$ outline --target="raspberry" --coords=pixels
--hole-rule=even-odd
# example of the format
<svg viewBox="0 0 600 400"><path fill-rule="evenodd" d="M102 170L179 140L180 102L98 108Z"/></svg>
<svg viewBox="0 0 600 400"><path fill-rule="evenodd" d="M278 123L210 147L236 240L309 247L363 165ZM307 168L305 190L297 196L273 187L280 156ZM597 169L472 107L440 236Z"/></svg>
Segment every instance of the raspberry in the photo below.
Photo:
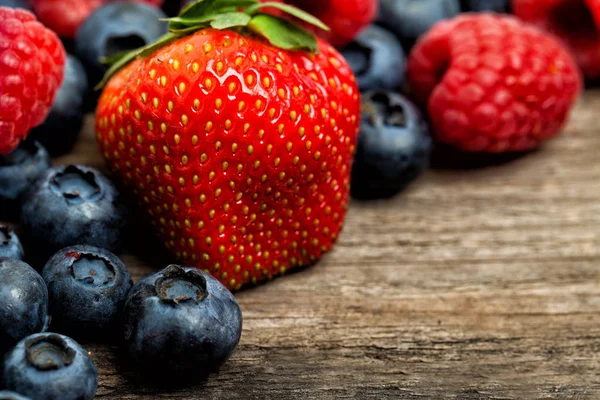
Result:
<svg viewBox="0 0 600 400"><path fill-rule="evenodd" d="M31 0L32 5L41 22L56 32L59 36L67 38L73 38L81 24L96 9L114 0ZM138 0L136 1L159 7L163 4L163 0Z"/></svg>
<svg viewBox="0 0 600 400"><path fill-rule="evenodd" d="M43 26L31 12L25 10L0 7L0 155L12 151L27 134L31 128L43 122L47 115L63 78L63 73L66 55L64 48L56 34Z"/></svg>
<svg viewBox="0 0 600 400"><path fill-rule="evenodd" d="M592 80L600 78L600 0L513 0L514 13L523 20L533 23L551 32L561 38L572 51L586 78Z"/></svg>
<svg viewBox="0 0 600 400"><path fill-rule="evenodd" d="M557 135L564 123L582 87L581 77L573 58L553 36L510 16L483 13L479 14L466 14L437 24L418 42L409 57L408 76L410 87L416 99L426 105L436 137L441 141L465 151L497 152L526 151Z"/></svg>

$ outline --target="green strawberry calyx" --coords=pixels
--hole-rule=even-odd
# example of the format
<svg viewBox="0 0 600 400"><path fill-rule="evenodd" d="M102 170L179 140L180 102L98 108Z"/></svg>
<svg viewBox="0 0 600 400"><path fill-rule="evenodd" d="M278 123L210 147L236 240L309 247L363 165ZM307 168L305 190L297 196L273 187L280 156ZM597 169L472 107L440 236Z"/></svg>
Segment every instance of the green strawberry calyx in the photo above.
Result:
<svg viewBox="0 0 600 400"><path fill-rule="evenodd" d="M314 53L318 53L318 43L315 35L286 19L262 12L265 7L273 8L323 30L330 31L322 21L298 8L290 5L276 2L267 2L261 3L257 0L198 0L184 8L177 17L163 19L168 22L169 32L158 38L156 42L137 49L123 52L105 58L101 61L110 66L102 80L96 87L97 90L102 88L116 72L138 57L147 57L152 54L158 49L177 39L190 35L199 30L210 27L218 30L231 29L256 34L265 38L271 45L286 50L308 51Z"/></svg>

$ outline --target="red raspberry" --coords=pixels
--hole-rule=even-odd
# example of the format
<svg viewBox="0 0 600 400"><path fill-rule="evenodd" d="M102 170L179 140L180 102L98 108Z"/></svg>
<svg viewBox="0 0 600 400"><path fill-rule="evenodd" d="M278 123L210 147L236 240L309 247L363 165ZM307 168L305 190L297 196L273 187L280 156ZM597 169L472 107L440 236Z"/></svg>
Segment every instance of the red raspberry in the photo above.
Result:
<svg viewBox="0 0 600 400"><path fill-rule="evenodd" d="M30 129L45 120L63 78L65 59L65 50L56 34L39 23L33 14L25 10L0 7L0 155L12 151L27 134Z"/></svg>
<svg viewBox="0 0 600 400"><path fill-rule="evenodd" d="M107 3L111 2L111 0L31 0L32 6L40 21L53 30L61 37L72 38L76 35L77 30L81 24L93 11ZM162 6L163 0L134 0L158 7Z"/></svg>
<svg viewBox="0 0 600 400"><path fill-rule="evenodd" d="M417 99L427 106L435 134L439 140L466 151L497 152L523 151L535 148L542 142L558 134L582 87L580 74L573 58L554 37L513 17L502 15L501 14L466 14L437 24L417 43L409 57L408 76L411 89Z"/></svg>
<svg viewBox="0 0 600 400"><path fill-rule="evenodd" d="M514 13L523 20L531 22L553 33L561 38L573 52L578 63L586 77L590 79L600 78L600 0L513 0Z"/></svg>

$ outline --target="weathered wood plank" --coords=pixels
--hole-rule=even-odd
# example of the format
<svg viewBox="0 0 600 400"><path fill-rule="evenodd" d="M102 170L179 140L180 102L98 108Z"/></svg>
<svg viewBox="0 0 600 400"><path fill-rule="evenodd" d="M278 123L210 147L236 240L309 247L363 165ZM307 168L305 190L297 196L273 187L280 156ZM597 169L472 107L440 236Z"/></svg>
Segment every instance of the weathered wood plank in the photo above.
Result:
<svg viewBox="0 0 600 400"><path fill-rule="evenodd" d="M124 367L115 345L88 345L100 371L99 399L255 399L404 398L511 399L534 398L587 399L600 398L600 200L600 137L597 120L600 107L600 92L588 92L580 103L564 135L540 151L497 166L478 169L434 169L397 199L373 203L352 203L346 227L336 250L317 266L237 294L246 319L240 347L219 374L188 388L161 388L139 379L135 370ZM58 161L103 165L94 145L91 118L75 153ZM128 253L123 257L136 279L163 265L151 265Z"/></svg>

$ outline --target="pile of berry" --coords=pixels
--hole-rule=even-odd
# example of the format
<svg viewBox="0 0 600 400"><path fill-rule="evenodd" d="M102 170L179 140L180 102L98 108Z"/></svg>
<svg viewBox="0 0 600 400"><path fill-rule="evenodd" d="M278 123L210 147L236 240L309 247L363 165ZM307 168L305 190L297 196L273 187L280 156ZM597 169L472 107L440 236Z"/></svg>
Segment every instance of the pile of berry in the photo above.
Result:
<svg viewBox="0 0 600 400"><path fill-rule="evenodd" d="M0 0L0 219L21 223L0 225L0 352L6 352L0 384L14 393L0 392L0 399L92 399L97 387L96 367L89 356L70 336L102 339L118 332L130 357L146 372L210 373L228 358L240 340L242 320L239 306L230 292L314 263L331 250L340 233L351 194L356 199L378 199L395 196L427 168L433 147L454 148L460 155L523 152L533 150L560 133L586 78L591 84L600 75L600 9L591 2L563 0L274 0L205 0L198 2L147 0ZM186 266L172 265L133 284L124 263L117 257L133 214L125 204L134 204L174 256ZM69 152L77 141L86 113L94 110L97 142L111 172L112 181L96 169L82 165L51 166L51 158Z"/></svg>

